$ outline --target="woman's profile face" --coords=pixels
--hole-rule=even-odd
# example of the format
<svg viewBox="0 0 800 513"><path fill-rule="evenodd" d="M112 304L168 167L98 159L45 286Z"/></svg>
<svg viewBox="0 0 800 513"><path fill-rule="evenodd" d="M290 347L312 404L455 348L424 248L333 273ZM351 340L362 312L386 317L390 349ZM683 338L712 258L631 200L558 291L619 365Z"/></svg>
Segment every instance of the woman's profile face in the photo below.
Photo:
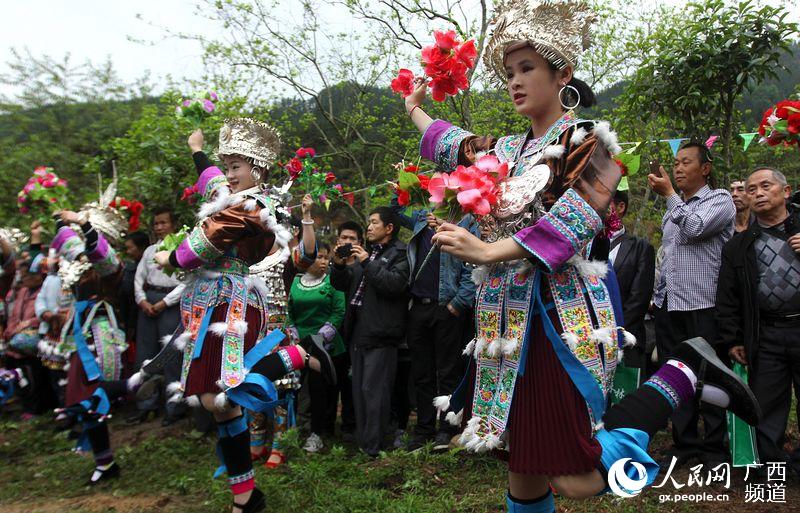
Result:
<svg viewBox="0 0 800 513"><path fill-rule="evenodd" d="M507 90L517 113L527 117L533 117L541 113L551 111L559 102L558 96L562 82L568 82L571 77L571 72L569 68L554 72L547 61L532 48L526 45L510 51L505 58L505 70L507 81Z"/></svg>

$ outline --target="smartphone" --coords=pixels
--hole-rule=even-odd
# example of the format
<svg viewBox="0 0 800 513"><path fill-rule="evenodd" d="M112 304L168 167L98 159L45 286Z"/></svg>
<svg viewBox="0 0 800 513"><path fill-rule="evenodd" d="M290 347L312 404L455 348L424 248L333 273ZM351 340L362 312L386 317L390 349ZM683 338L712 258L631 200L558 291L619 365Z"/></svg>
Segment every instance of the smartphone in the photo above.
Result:
<svg viewBox="0 0 800 513"><path fill-rule="evenodd" d="M658 176L663 177L663 175L661 171L661 165L658 159L657 159L650 161L650 173Z"/></svg>
<svg viewBox="0 0 800 513"><path fill-rule="evenodd" d="M339 247L336 251L336 256L340 258L347 258L351 256L352 252L352 245L350 242Z"/></svg>

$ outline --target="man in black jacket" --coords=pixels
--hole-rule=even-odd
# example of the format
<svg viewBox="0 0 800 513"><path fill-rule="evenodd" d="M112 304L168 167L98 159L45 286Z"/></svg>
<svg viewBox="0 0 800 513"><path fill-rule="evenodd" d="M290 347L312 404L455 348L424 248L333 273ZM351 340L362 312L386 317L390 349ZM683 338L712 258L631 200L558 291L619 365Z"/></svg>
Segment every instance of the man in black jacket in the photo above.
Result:
<svg viewBox="0 0 800 513"><path fill-rule="evenodd" d="M357 258L353 264L347 266L339 244L335 249L330 280L334 287L347 293L348 301L344 324L344 333L350 344L352 367L353 398L356 416L356 438L362 451L374 457L378 455L389 425L392 393L397 362L397 348L404 338L408 308L407 285L409 271L405 245L395 238L400 225L389 207L378 207L370 214L367 229L367 239L370 244L369 252L359 245L352 245L352 254Z"/></svg>
<svg viewBox="0 0 800 513"><path fill-rule="evenodd" d="M790 459L783 449L790 406L792 385L800 388L800 232L799 213L788 211L786 205L791 190L784 175L772 168L759 168L746 181L746 192L755 220L746 230L735 235L723 248L717 293L716 312L720 343L732 359L749 366L750 385L761 407L763 418L757 427L758 450L761 462L786 462ZM800 451L796 451L792 467L800 472Z"/></svg>
<svg viewBox="0 0 800 513"><path fill-rule="evenodd" d="M655 252L653 247L646 239L627 233L624 224L622 228L611 235L609 257L612 262L619 286L622 304L625 329L635 336L637 341L635 346L626 348L624 355L625 366L646 369L646 336L644 318L649 306L653 290L655 270ZM624 191L616 191L612 205L620 219L624 219L628 205L628 193Z"/></svg>

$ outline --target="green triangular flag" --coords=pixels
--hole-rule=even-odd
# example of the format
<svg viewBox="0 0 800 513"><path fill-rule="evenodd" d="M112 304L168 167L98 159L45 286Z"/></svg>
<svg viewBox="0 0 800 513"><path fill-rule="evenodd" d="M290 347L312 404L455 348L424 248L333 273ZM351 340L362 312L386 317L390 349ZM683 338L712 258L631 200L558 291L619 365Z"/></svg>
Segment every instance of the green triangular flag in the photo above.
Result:
<svg viewBox="0 0 800 513"><path fill-rule="evenodd" d="M617 188L618 191L625 191L629 190L628 177L624 175L621 179L619 184Z"/></svg>
<svg viewBox="0 0 800 513"><path fill-rule="evenodd" d="M637 141L633 142L634 146L629 149L624 152L631 155L636 149L637 151L638 147L643 143L640 141Z"/></svg>
<svg viewBox="0 0 800 513"><path fill-rule="evenodd" d="M759 135L756 133L742 133L738 135L743 139L743 151L746 151L756 135Z"/></svg>

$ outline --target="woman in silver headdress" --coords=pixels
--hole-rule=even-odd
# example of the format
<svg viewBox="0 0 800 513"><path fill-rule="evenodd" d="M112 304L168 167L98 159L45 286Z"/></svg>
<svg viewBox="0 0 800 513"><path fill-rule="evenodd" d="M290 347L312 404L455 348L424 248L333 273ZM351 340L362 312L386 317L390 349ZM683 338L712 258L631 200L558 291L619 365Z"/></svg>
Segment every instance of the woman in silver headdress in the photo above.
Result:
<svg viewBox="0 0 800 513"><path fill-rule="evenodd" d="M479 137L446 122L432 119L421 108L428 86L421 80L406 101L407 112L423 134L420 146L421 155L432 160L445 172L474 162L486 152L492 152L512 170L502 183L498 204L481 221L488 236L485 241L454 225L444 224L434 238L443 251L480 266L472 273L477 285L477 335L464 352L474 357L474 387L464 382L452 396L436 398L435 403L453 423L460 423L466 405L466 426L460 441L469 449L507 451L509 470L508 511L551 513L555 509L551 487L565 497L588 498L608 489L631 496L655 479L658 467L646 451L649 438L663 426L678 403L695 398L698 381L722 390L730 408L753 424L759 413L749 389L718 360L706 342L698 339L685 343L650 381L606 412L606 399L622 347L633 342L633 337L624 331L616 280L606 261L609 245L600 238L606 211L622 174L610 155L620 150L607 122L579 119L573 109L591 106L595 100L590 88L573 75L580 54L588 45L589 28L595 16L585 2L513 0L499 4L484 62L506 88L517 112L531 121L528 132L502 137Z"/></svg>

